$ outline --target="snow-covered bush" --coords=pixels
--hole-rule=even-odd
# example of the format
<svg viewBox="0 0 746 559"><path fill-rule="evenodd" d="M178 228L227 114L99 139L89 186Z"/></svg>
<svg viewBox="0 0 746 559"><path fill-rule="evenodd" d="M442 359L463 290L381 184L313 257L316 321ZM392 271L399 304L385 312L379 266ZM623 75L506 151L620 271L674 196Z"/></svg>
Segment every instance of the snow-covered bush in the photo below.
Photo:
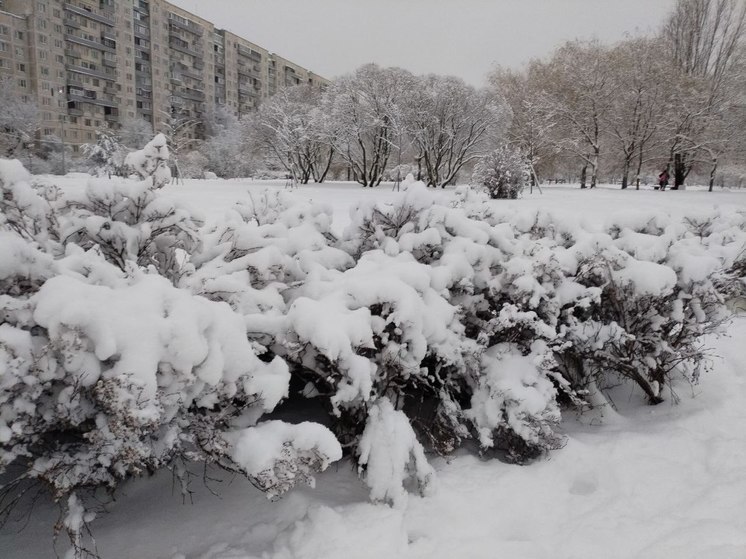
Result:
<svg viewBox="0 0 746 559"><path fill-rule="evenodd" d="M158 134L142 149L131 152L125 157L124 165L140 176L144 180L152 177L152 184L154 188L159 188L168 183L171 179L171 171L169 165L169 152L167 139L164 134Z"/></svg>
<svg viewBox="0 0 746 559"><path fill-rule="evenodd" d="M476 165L472 179L475 184L483 186L492 198L504 198L513 199L517 198L527 184L530 176L530 170L525 156L517 149L510 146L503 146L482 158Z"/></svg>
<svg viewBox="0 0 746 559"><path fill-rule="evenodd" d="M60 219L61 237L65 245L74 244L87 250L95 247L105 258L123 271L133 264L142 267L152 266L155 271L175 282L187 269L188 256L199 244L198 228L202 222L177 204L160 196L150 179L138 182L122 180L116 181L91 180L82 195L70 196L65 202Z"/></svg>
<svg viewBox="0 0 746 559"><path fill-rule="evenodd" d="M493 435L484 435L485 424L477 419L485 415L504 416L498 397L475 399L473 395L499 383L488 379L490 369L502 370L495 364L495 344L510 344L513 353L532 356L534 366L548 387L555 385L573 399L577 396L559 374L552 348L563 343L557 333L561 306L580 304L585 294L582 288L572 289L572 280L565 276L548 248L528 238L516 238L508 225L499 223L489 224L481 214L472 215L462 207L450 207L434 202L422 184L412 183L401 203L388 206L359 206L353 216L353 224L346 233L345 247L353 254L363 253L362 260L376 248L390 255L411 255L429 270L433 285L449 304L458 307L456 318L461 343L456 346L464 355L463 363L443 376L443 384L428 394L438 412L426 422L419 421L416 414L411 414L414 424L433 446L443 451L452 450L470 431L479 433L485 448L496 447L506 451L511 460L522 461L561 445L563 439L553 433L558 421L555 390L539 391L545 404L523 409L518 397L515 417L524 423L502 421L493 426ZM469 206L485 208L484 196L476 195L478 201L470 200ZM494 405L494 410L474 410L465 405L471 400L472 407ZM504 401L510 401L512 396L504 395Z"/></svg>
<svg viewBox="0 0 746 559"><path fill-rule="evenodd" d="M42 482L66 512L64 523L77 554L82 553L81 533L91 516L83 511L87 490L103 486L113 490L123 479L170 467L186 482L183 464L201 460L244 474L272 497L281 494L298 482L312 482L312 475L341 457L341 447L329 430L319 425L264 424L259 419L287 396L290 376L287 364L279 357L256 355L262 348L250 340L245 319L224 302L212 301L177 286L177 271L193 271L186 251L198 250L196 222L185 212L161 200L150 179L140 182L91 181L87 191L66 200L40 194L19 162L0 161L0 376L0 475L11 465L18 469L11 482L0 487L0 497L11 495L26 482Z"/></svg>
<svg viewBox="0 0 746 559"><path fill-rule="evenodd" d="M124 176L126 170L125 165L125 159L127 155L127 151L116 136L108 132L96 131L96 143L92 144L83 144L82 148L87 160L89 167L89 172L94 175L111 177L113 175Z"/></svg>

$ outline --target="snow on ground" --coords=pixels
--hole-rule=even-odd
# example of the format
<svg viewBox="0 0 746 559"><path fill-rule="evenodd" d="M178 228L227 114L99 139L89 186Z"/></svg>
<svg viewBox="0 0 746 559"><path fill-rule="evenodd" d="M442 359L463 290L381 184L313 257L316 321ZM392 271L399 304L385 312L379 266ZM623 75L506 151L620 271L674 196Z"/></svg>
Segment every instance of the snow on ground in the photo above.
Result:
<svg viewBox="0 0 746 559"><path fill-rule="evenodd" d="M129 484L92 526L103 558L214 559L487 558L546 559L578 558L743 559L746 555L746 369L746 316L734 320L727 337L707 341L720 357L699 386L678 386L679 405L667 401L656 407L643 406L639 393L617 390L612 396L621 414L604 424L567 414L564 424L569 444L545 460L523 467L484 460L464 450L450 461L432 460L438 475L435 495L424 498L410 496L406 505L397 509L368 503L366 490L349 462L338 463L318 477L316 489L298 488L278 502L271 502L244 480L213 472L223 482L208 482L219 498L206 489L200 477L193 480L193 503L183 503L167 472ZM552 186L516 201L498 202L511 207L536 207L571 214L579 220L602 221L613 212L633 213L657 208L677 214L718 204L746 208L746 192L640 191L605 188L591 191ZM40 503L23 531L24 517L0 530L0 558L9 559L53 557L51 528L58 516L54 505ZM235 200L268 188L284 189L282 181L186 181L186 185L166 187L169 194L186 199L215 220ZM370 189L342 183L298 188L293 194L331 205L339 231L347 222L348 207L368 195L384 201L400 196L388 187ZM55 180L66 189L75 187L73 177ZM59 550L67 549L61 535Z"/></svg>
<svg viewBox="0 0 746 559"><path fill-rule="evenodd" d="M582 190L577 186L544 185L541 190L526 191L519 200L501 200L500 204L517 210L526 208L547 209L570 216L583 223L599 224L612 212L631 213L659 208L676 216L695 208L699 210L721 205L746 207L746 190L730 190L718 189L711 193L700 187L681 191L655 191L651 186L644 186L638 191L633 188L623 191L616 185L602 185L595 190ZM256 197L266 190L278 190L328 206L333 210L334 228L340 233L349 222L349 209L357 202L371 198L383 202L395 201L405 194L394 190L392 183L384 183L375 188L364 188L353 182L336 182L302 185L295 189L285 188L285 180L218 179L214 180L186 180L177 185L171 184L162 189L164 193L189 202L195 210L215 219L220 219L225 209L237 202ZM35 178L46 184L56 184L67 191L84 190L89 174L70 174L65 177L41 176ZM455 188L432 189L433 196L449 196Z"/></svg>

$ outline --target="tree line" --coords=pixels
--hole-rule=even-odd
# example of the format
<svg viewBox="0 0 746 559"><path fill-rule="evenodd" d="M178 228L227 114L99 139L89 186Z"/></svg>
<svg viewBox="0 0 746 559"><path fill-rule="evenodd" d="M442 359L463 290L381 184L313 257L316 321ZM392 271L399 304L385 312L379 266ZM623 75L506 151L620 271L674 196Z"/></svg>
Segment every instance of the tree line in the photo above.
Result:
<svg viewBox="0 0 746 559"><path fill-rule="evenodd" d="M367 64L333 82L325 91L307 86L286 88L240 119L225 107L218 107L204 123L169 115L166 133L181 176L201 178L206 170L222 177L259 176L288 176L295 183L322 182L329 178L357 181L364 186L375 186L386 180L400 180L410 172L432 188L469 179L478 160L506 146L524 157L532 180L562 180L593 188L602 180L628 188L667 168L676 189L691 181L743 185L746 148L746 47L743 42L746 6L736 0L679 0L655 34L630 36L612 46L596 40L566 42L546 58L533 60L520 70L497 67L489 74L486 87L477 88L454 76L417 75L402 69ZM28 121L36 113L34 108L8 98L1 125L9 157L31 133ZM134 136L150 135L125 122L120 131L108 131L107 136Z"/></svg>
<svg viewBox="0 0 746 559"><path fill-rule="evenodd" d="M401 69L366 65L339 79L323 92L302 86L282 91L236 125L245 127L243 137L260 164L278 165L299 182L322 181L333 171L366 187L397 179L410 171L429 186L442 186L469 175L476 161L505 144L524 155L534 180L579 180L582 187L594 187L602 180L638 186L645 177L667 168L677 189L693 176L714 186L719 170L743 180L743 168L738 166L746 150L743 128L746 123L746 48L743 41L746 7L733 0L679 0L656 34L631 36L611 46L596 40L566 42L545 59L533 60L521 71L497 67L489 74L487 87L476 88L455 77L435 75L418 76ZM218 127L222 139L229 126ZM222 142L213 138L207 145Z"/></svg>

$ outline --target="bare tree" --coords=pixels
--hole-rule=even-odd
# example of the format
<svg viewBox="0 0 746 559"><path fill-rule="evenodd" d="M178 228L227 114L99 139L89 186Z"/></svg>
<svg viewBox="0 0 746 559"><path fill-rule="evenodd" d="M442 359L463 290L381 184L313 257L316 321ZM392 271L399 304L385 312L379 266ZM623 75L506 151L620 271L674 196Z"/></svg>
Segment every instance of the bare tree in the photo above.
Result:
<svg viewBox="0 0 746 559"><path fill-rule="evenodd" d="M548 164L555 152L555 139L551 133L558 123L556 113L550 106L546 106L539 99L541 87L540 79L537 71L538 63L534 61L530 64L525 72L518 72L500 68L494 69L489 78L490 84L504 97L510 108L512 115L511 122L507 132L508 144L517 148L526 156L531 172L531 184L533 185L541 173L542 165Z"/></svg>
<svg viewBox="0 0 746 559"><path fill-rule="evenodd" d="M327 136L326 124L319 109L321 92L315 87L304 85L284 89L260 106L255 122L256 126L255 134L260 146L264 147L290 174L295 182L307 184L312 177L317 182L324 182L334 155L334 148Z"/></svg>
<svg viewBox="0 0 746 559"><path fill-rule="evenodd" d="M718 123L721 116L733 102L734 89L731 82L743 56L743 39L746 22L746 5L735 0L679 0L662 30L662 34L675 67L691 85L697 96L678 95L671 109L670 162L673 166L674 189L682 188L705 143L709 151L713 146L705 140L708 126Z"/></svg>
<svg viewBox="0 0 746 559"><path fill-rule="evenodd" d="M642 166L655 146L656 134L663 124L662 111L667 99L670 81L670 68L666 58L661 56L662 41L645 38L635 38L620 42L609 54L611 89L613 93L607 110L603 115L604 127L608 132L613 144L619 151L622 162L621 169L621 189L627 189L631 170L636 159L636 168L634 177L638 190Z"/></svg>
<svg viewBox="0 0 746 559"><path fill-rule="evenodd" d="M608 110L611 98L611 84L608 51L596 41L584 42L575 41L567 43L556 51L552 59L537 70L543 75L542 80L544 87L541 97L543 109L556 115L558 123L555 137L558 148L579 158L583 164L581 172L581 188L585 188L586 172L590 166L590 188L597 186L603 132L603 116Z"/></svg>
<svg viewBox="0 0 746 559"><path fill-rule="evenodd" d="M480 91L464 83L460 78L431 75L418 79L414 90L407 92L404 113L404 124L417 154L418 167L423 168L428 186L443 187L454 179L463 166L486 154L495 144L495 135L506 128L509 121L509 109L502 99L485 91Z"/></svg>
<svg viewBox="0 0 746 559"><path fill-rule="evenodd" d="M354 180L365 186L376 186L380 183L392 152L403 135L402 98L414 90L415 77L407 71L396 68L381 68L373 63L360 67L354 74L339 78L325 93L323 103L323 114L327 117L333 141L340 158L347 164Z"/></svg>

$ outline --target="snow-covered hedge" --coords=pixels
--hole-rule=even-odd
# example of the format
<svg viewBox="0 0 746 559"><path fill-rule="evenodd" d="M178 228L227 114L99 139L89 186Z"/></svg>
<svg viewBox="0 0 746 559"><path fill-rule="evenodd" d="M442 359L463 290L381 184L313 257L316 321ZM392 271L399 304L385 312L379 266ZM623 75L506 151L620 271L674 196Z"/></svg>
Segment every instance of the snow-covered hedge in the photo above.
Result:
<svg viewBox="0 0 746 559"><path fill-rule="evenodd" d="M157 139L136 159L143 181L92 181L80 196L36 189L20 163L0 164L0 417L0 471L15 462L25 468L22 478L43 480L73 514L82 501L74 493L87 486L114 486L125 478L167 466L181 473L185 462L209 461L247 476L274 497L340 458L343 446L352 452L374 500L402 504L408 487L425 494L433 487L434 471L427 463L426 451L447 454L472 437L485 452L522 464L562 445L561 406L605 406L604 386L621 381L635 383L652 404L675 395L677 377L695 382L707 360L701 338L726 320L724 299L743 296L746 215L712 210L677 221L661 213L618 215L602 227L581 226L547 212L514 213L473 189L460 189L449 202L438 201L421 183L405 180L403 196L394 204L362 204L351 211L351 223L340 239L332 233L330 209L295 199L286 193L264 193L230 209L219 222L208 224L160 195L168 148ZM261 417L288 397L290 407L299 397L313 398L327 411L329 428L307 422L293 425ZM300 421L307 406L290 411Z"/></svg>
<svg viewBox="0 0 746 559"><path fill-rule="evenodd" d="M260 357L248 334L245 319L225 302L212 300L175 285L195 269L189 253L200 254L200 222L159 195L158 171L165 162L163 150L158 162L142 164L153 172L142 181L92 181L81 195L67 197L35 188L19 162L0 161L1 216L0 229L0 474L14 464L20 473L0 491L9 496L26 482L41 481L67 511L67 525L76 551L82 551L80 511L87 489L105 486L112 490L123 480L168 466L186 482L183 464L195 461L210 462L245 475L272 497L286 491L298 482L311 482L313 474L341 457L342 449L330 430L318 424L266 424L260 419L288 395L290 376L287 364L279 357Z"/></svg>

